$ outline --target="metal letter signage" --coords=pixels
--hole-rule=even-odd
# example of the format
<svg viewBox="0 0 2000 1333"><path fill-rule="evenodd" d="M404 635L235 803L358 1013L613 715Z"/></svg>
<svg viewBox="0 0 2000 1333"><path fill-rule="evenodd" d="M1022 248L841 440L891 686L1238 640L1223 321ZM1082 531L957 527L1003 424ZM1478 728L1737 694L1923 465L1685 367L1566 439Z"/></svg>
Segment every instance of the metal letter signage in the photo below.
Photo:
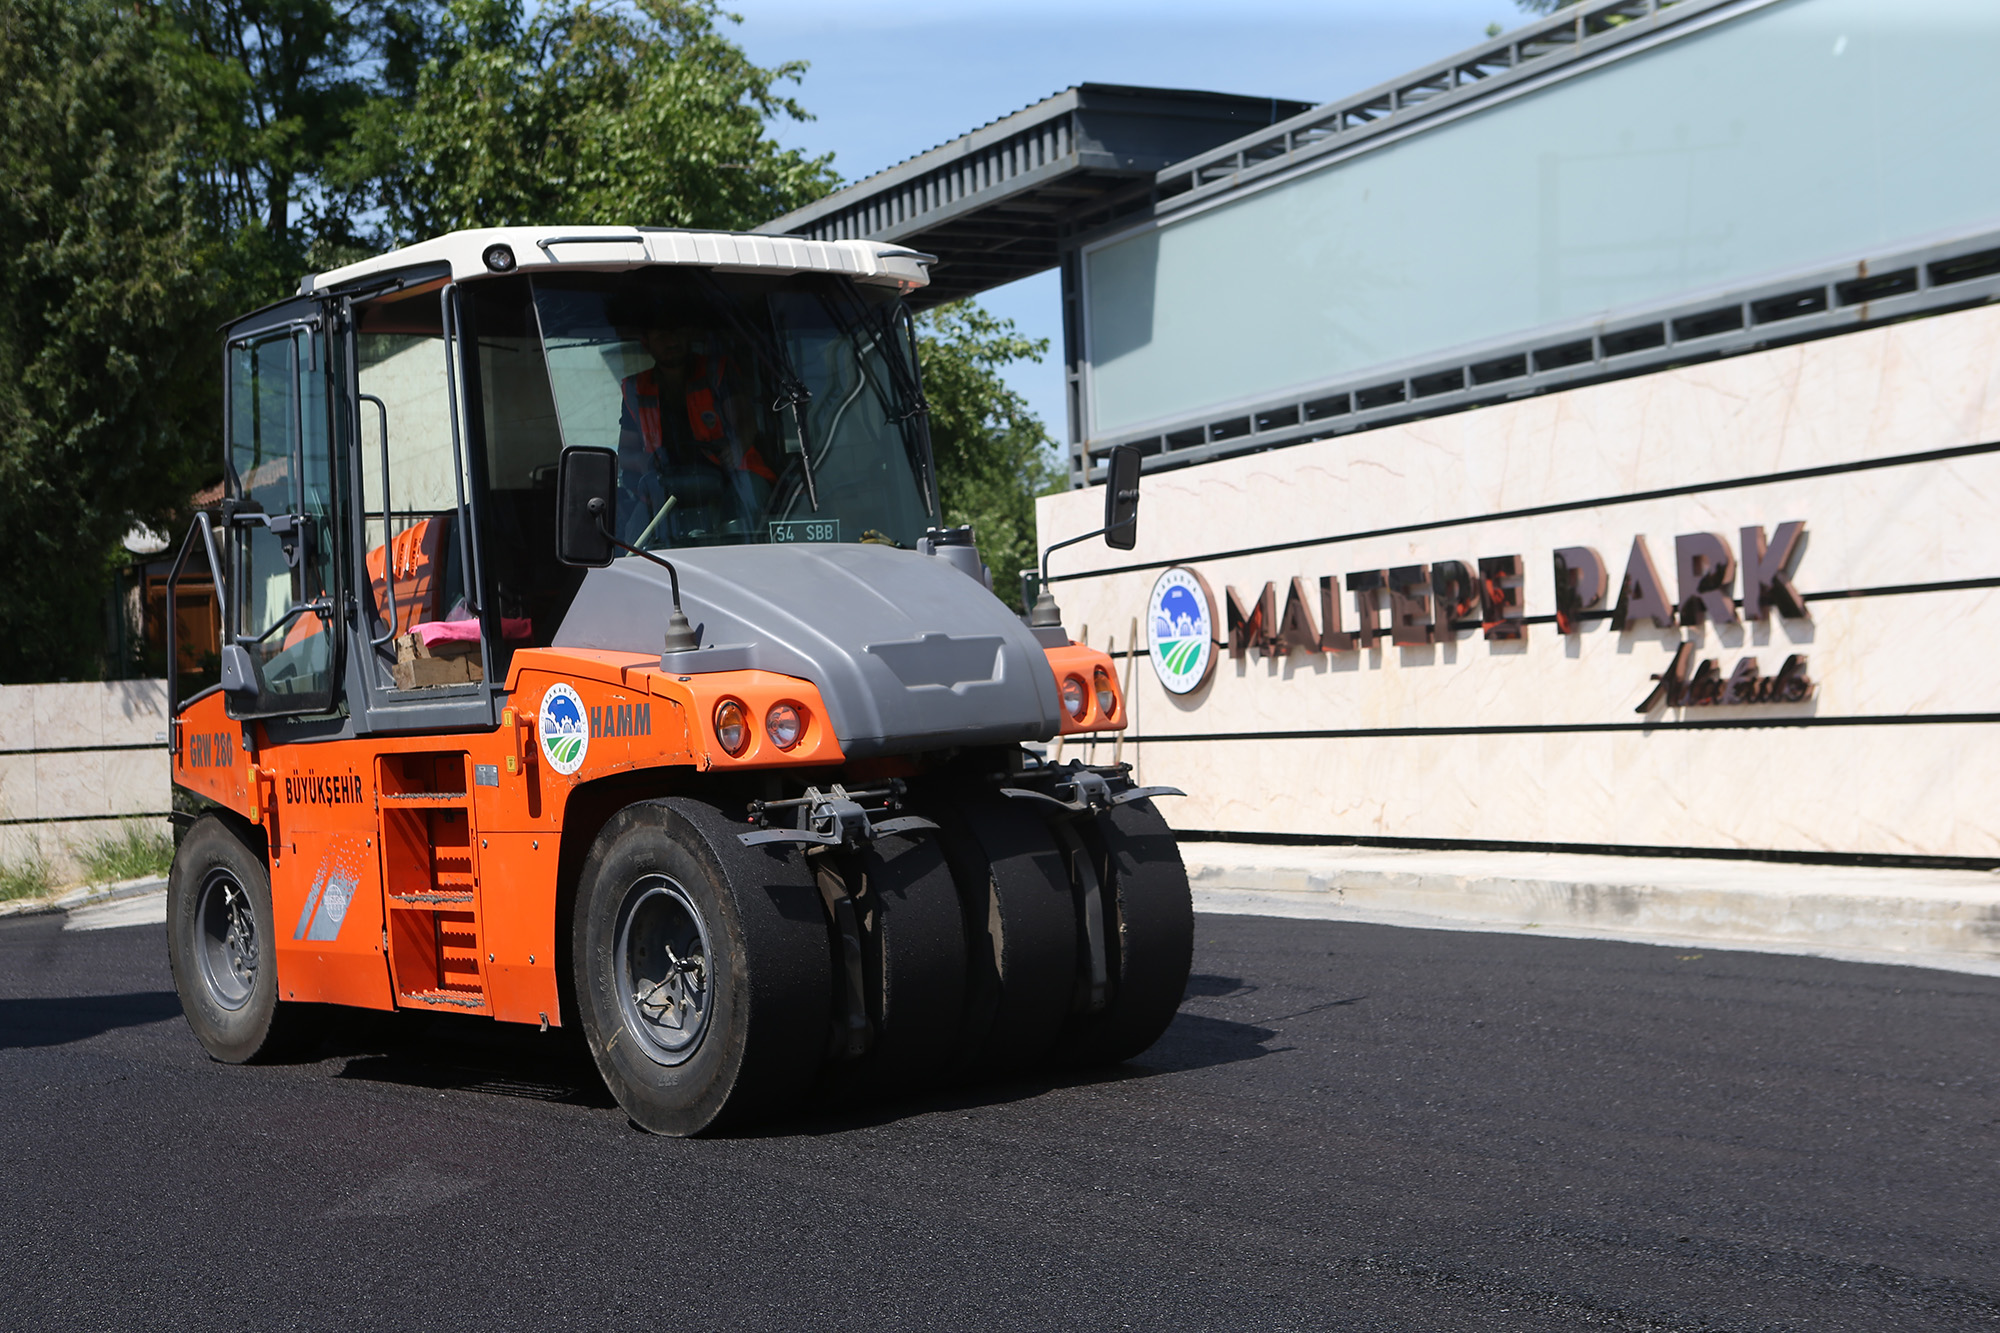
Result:
<svg viewBox="0 0 2000 1333"><path fill-rule="evenodd" d="M1695 533L1676 536L1676 548L1680 622L1689 626L1701 624L1705 620L1717 625L1737 624L1733 595L1735 563L1724 538L1712 533Z"/></svg>
<svg viewBox="0 0 2000 1333"><path fill-rule="evenodd" d="M1694 643L1682 642L1665 671L1650 678L1657 684L1634 711L1643 715L1664 707L1673 708L1807 702L1813 697L1817 685L1809 676L1805 654L1788 655L1776 676L1764 678L1754 657L1744 657L1726 679L1716 658L1696 663Z"/></svg>
<svg viewBox="0 0 2000 1333"><path fill-rule="evenodd" d="M1667 604L1657 571L1643 535L1635 536L1612 619L1613 630L1625 632L1642 618L1650 618L1658 628L1673 629L1676 623L1672 610Z"/></svg>
<svg viewBox="0 0 2000 1333"><path fill-rule="evenodd" d="M1432 642L1431 602L1430 598L1431 568L1421 564L1390 569L1389 574L1392 643L1411 647Z"/></svg>
<svg viewBox="0 0 2000 1333"><path fill-rule="evenodd" d="M1321 643L1320 632L1314 622L1303 580L1296 576L1291 579L1290 589L1278 631L1278 651L1283 655L1295 650L1310 652L1319 652Z"/></svg>
<svg viewBox="0 0 2000 1333"><path fill-rule="evenodd" d="M1768 609L1775 608L1786 618L1809 620L1810 614L1788 571L1805 531L1805 521L1788 521L1780 525L1774 539L1767 547L1762 525L1742 527L1743 619L1750 622L1765 622Z"/></svg>
<svg viewBox="0 0 2000 1333"><path fill-rule="evenodd" d="M1434 636L1438 642L1453 642L1458 624L1468 619L1479 604L1479 587L1468 565L1456 560L1436 562L1431 568L1431 582L1436 606Z"/></svg>
<svg viewBox="0 0 2000 1333"><path fill-rule="evenodd" d="M1216 658L1214 601L1204 580L1194 570L1177 566L1164 571L1155 582L1149 601L1147 624L1149 655L1155 672L1163 687L1173 694L1187 694L1199 688L1210 677Z"/></svg>
<svg viewBox="0 0 2000 1333"><path fill-rule="evenodd" d="M1528 625L1528 567L1523 555L1514 554L1353 570L1343 576L1317 575L1317 606L1311 574L1245 585L1245 592L1228 585L1221 611L1201 575L1186 566L1170 567L1155 583L1148 612L1154 669L1169 692L1187 694L1203 686L1224 650L1239 663L1253 650L1269 661L1367 650L1378 657L1386 641L1405 651L1458 640L1459 633L1479 626L1484 638L1518 653ZM1606 612L1610 568L1595 546L1564 546L1552 551L1554 624L1561 635L1575 636L1602 619L1619 635L1650 627L1671 632L1678 651L1637 710L1644 715L1663 707L1804 703L1817 692L1802 653L1787 657L1775 676L1765 676L1756 658L1745 656L1727 674L1720 659L1697 659L1694 647L1707 627L1768 623L1772 609L1788 620L1810 620L1806 600L1792 580L1807 537L1804 520L1782 522L1767 540L1764 526L1742 526L1740 558L1724 535L1704 530L1676 536L1673 600L1642 534L1633 538L1614 607ZM1351 597L1355 625L1343 626L1342 590ZM1412 664L1433 660L1429 653L1404 651L1401 660ZM1740 613L1735 593L1738 569L1743 580Z"/></svg>
<svg viewBox="0 0 2000 1333"><path fill-rule="evenodd" d="M1523 594L1523 567L1521 557L1516 555L1481 557L1478 563L1480 577L1483 631L1487 640L1519 640L1525 637Z"/></svg>
<svg viewBox="0 0 2000 1333"><path fill-rule="evenodd" d="M1580 632L1582 613L1596 607L1601 602L1607 587L1607 574L1602 558L1593 547L1571 547L1557 550L1553 556L1555 580L1557 630L1564 635Z"/></svg>
<svg viewBox="0 0 2000 1333"><path fill-rule="evenodd" d="M1274 584L1267 581L1252 606L1247 609L1243 607L1233 586L1226 586L1226 634L1228 651L1232 658L1242 660L1248 648L1255 647L1263 655L1269 656L1277 628Z"/></svg>

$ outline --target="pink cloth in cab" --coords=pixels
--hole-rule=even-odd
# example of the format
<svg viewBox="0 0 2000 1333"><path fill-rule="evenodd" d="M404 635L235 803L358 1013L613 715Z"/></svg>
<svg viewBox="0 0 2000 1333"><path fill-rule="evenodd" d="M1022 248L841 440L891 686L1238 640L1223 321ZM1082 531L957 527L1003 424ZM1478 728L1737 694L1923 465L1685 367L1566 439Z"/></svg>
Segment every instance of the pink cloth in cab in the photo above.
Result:
<svg viewBox="0 0 2000 1333"><path fill-rule="evenodd" d="M477 642L480 636L479 621L472 619L422 622L412 626L410 632L416 634L425 647L429 648L441 642ZM509 641L525 641L532 638L532 621L526 618L502 618L503 637Z"/></svg>

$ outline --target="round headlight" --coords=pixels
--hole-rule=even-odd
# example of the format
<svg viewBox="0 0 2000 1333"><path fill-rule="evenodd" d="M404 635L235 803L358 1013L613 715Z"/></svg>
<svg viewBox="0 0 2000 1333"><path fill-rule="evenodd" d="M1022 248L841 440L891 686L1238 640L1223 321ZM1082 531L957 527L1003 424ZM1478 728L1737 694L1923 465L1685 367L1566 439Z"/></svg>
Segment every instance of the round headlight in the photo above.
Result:
<svg viewBox="0 0 2000 1333"><path fill-rule="evenodd" d="M1114 716L1117 701L1110 674L1100 665L1094 672L1094 684L1097 704L1101 715L1108 719Z"/></svg>
<svg viewBox="0 0 2000 1333"><path fill-rule="evenodd" d="M489 271L502 274L512 272L516 266L516 256L510 246L503 243L489 246L482 252L482 259Z"/></svg>
<svg viewBox="0 0 2000 1333"><path fill-rule="evenodd" d="M790 703L778 703L766 713L765 724L768 737L779 749L791 749L802 738L805 728L804 710Z"/></svg>
<svg viewBox="0 0 2000 1333"><path fill-rule="evenodd" d="M738 700L726 699L718 704L714 717L715 730L718 741L726 752L733 756L740 755L747 747L750 737L746 710Z"/></svg>
<svg viewBox="0 0 2000 1333"><path fill-rule="evenodd" d="M1073 719L1081 721L1087 716L1088 706L1088 697L1084 681L1078 676L1071 675L1064 677L1061 683L1061 691L1063 706Z"/></svg>

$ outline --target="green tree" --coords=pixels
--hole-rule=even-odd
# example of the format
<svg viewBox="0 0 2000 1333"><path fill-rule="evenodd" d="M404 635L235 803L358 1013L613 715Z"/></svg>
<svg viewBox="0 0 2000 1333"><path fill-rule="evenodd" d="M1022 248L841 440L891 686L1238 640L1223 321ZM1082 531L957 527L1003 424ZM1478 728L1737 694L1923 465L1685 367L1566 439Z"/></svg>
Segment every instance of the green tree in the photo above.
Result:
<svg viewBox="0 0 2000 1333"><path fill-rule="evenodd" d="M837 183L829 161L779 147L766 132L775 118L807 119L806 112L777 88L804 72L801 62L759 68L717 28L721 12L713 0L637 0L613 5L586 0L547 0L528 15L520 0L450 0L408 102L380 97L356 114L353 146L337 167L348 188L373 191L390 239L401 241L467 227L529 223L642 224L744 229L816 198Z"/></svg>
<svg viewBox="0 0 2000 1333"><path fill-rule="evenodd" d="M200 483L192 458L214 447L215 396L211 348L214 292L228 288L226 256L207 220L210 206L189 172L206 157L204 110L229 99L228 75L153 11L106 0L11 0L0 8L0 272L0 566L8 573L0 603L0 680L94 676L104 644L104 594L122 535L136 518L166 526L175 500Z"/></svg>
<svg viewBox="0 0 2000 1333"><path fill-rule="evenodd" d="M328 170L351 159L353 126L365 111L379 117L411 101L419 68L438 38L437 0L154 0L194 45L227 73L227 84L205 118L207 149L194 172L209 197L213 224L232 239L232 271L253 306L289 293L302 271L336 266L379 250L375 228L357 223L368 211L372 189Z"/></svg>
<svg viewBox="0 0 2000 1333"><path fill-rule="evenodd" d="M929 424L947 524L973 524L983 557L993 573L996 593L1020 610L1019 570L1032 566L1037 559L1034 499L1061 488L1064 478L1046 427L1002 377L1003 368L1020 360L1039 361L1049 352L1048 341L1019 335L1013 321L997 317L971 301L957 301L922 313L917 323L924 392L930 406Z"/></svg>

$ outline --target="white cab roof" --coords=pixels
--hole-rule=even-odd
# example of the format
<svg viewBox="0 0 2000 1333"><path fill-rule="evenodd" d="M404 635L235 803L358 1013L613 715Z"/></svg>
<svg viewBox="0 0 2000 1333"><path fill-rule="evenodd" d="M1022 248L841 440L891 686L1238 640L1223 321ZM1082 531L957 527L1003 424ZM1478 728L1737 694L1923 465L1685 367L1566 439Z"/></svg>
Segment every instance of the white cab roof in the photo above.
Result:
<svg viewBox="0 0 2000 1333"><path fill-rule="evenodd" d="M515 271L562 270L621 270L654 263L700 266L723 271L822 272L846 275L860 281L910 290L927 285L929 256L895 244L864 240L816 241L786 236L610 226L484 228L458 231L301 280L299 295L418 265L449 263L454 280L489 276L496 271L485 260L493 246L506 245L514 255Z"/></svg>

